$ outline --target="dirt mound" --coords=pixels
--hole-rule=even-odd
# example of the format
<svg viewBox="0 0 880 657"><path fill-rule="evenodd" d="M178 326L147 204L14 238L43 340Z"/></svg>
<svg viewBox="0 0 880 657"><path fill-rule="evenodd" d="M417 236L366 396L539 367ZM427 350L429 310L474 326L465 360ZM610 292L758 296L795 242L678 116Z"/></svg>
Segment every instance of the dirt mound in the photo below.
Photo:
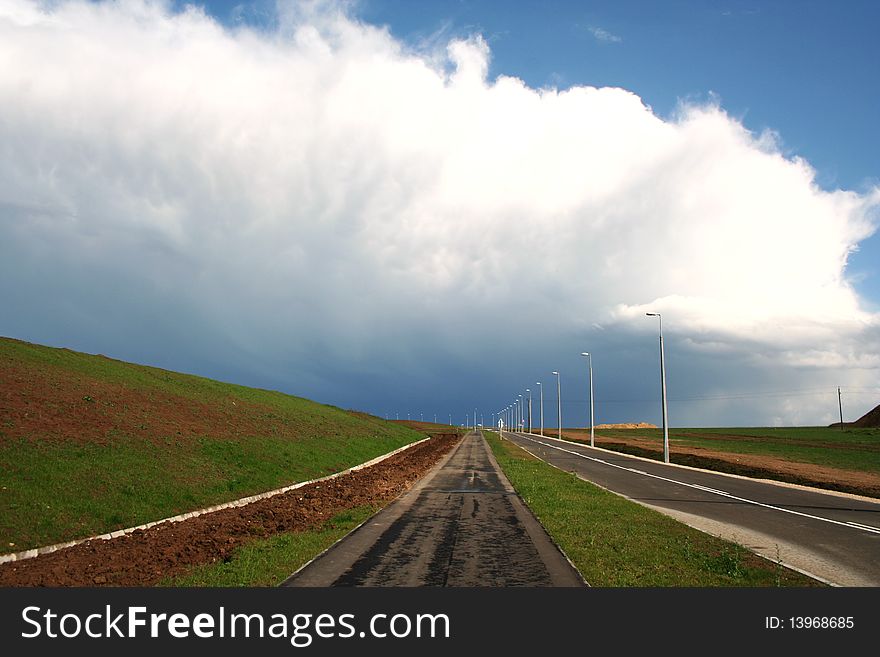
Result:
<svg viewBox="0 0 880 657"><path fill-rule="evenodd" d="M331 480L312 484L240 507L221 510L177 523L167 522L111 540L95 540L34 558L0 565L0 586L149 586L166 577L182 573L192 566L227 559L235 548L253 539L278 533L315 527L342 511L367 504L384 504L404 492L459 441L459 435L438 436L375 465Z"/></svg>
<svg viewBox="0 0 880 657"><path fill-rule="evenodd" d="M859 428L876 428L880 427L880 404L873 409L851 424L851 426Z"/></svg>
<svg viewBox="0 0 880 657"><path fill-rule="evenodd" d="M654 429L658 427L654 424L642 422L643 423L628 423L606 424L595 425L595 429L646 429L644 428Z"/></svg>
<svg viewBox="0 0 880 657"><path fill-rule="evenodd" d="M880 404L854 422L844 422L843 427L862 428L880 428ZM828 426L833 427L837 427L841 426L839 421Z"/></svg>

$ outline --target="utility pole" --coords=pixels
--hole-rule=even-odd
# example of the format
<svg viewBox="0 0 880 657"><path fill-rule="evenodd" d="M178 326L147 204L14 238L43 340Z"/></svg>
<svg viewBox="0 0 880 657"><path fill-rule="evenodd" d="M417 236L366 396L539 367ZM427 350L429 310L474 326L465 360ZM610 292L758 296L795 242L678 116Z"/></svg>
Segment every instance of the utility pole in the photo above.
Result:
<svg viewBox="0 0 880 657"><path fill-rule="evenodd" d="M840 419L840 423L841 431L843 431L844 427L842 411L842 406L841 389L838 385L838 395L839 405Z"/></svg>

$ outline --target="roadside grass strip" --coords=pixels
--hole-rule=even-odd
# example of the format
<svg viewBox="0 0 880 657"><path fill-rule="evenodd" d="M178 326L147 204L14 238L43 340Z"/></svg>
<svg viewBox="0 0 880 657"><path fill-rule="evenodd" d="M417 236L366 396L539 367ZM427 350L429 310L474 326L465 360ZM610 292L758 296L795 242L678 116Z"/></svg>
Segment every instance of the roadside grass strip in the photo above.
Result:
<svg viewBox="0 0 880 657"><path fill-rule="evenodd" d="M514 487L561 549L565 552L591 586L608 587L725 587L823 586L819 582L759 556L734 543L708 535L653 510L646 508L543 462L509 441L501 441L495 433L483 431L497 460Z"/></svg>
<svg viewBox="0 0 880 657"><path fill-rule="evenodd" d="M186 573L160 582L158 586L189 587L262 587L277 586L299 568L328 548L378 511L378 507L367 505L349 509L338 514L318 527L310 530L287 532L264 539L255 540L235 550L228 560L194 567Z"/></svg>
<svg viewBox="0 0 880 657"><path fill-rule="evenodd" d="M848 428L844 430L827 427L755 427L751 428L671 428L669 434L671 446L699 447L734 455L754 455L781 458L789 461L880 474L880 428ZM596 431L597 446L656 459L662 458L662 429L602 429ZM643 438L653 442L655 449L615 443L616 439L628 439ZM589 431L582 429L565 429L564 439L589 440ZM675 454L673 448L673 461L682 454ZM557 433L547 431L548 435L555 437Z"/></svg>

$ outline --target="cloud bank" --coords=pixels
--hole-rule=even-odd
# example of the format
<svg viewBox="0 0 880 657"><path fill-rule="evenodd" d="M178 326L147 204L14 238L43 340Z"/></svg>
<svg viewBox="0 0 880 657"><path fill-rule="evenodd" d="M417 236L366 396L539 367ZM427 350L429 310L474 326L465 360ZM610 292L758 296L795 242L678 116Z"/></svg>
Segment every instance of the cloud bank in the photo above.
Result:
<svg viewBox="0 0 880 657"><path fill-rule="evenodd" d="M196 7L177 12L166 3L0 0L0 292L0 333L159 358L166 367L184 364L280 384L292 391L332 394L357 404L362 381L391 386L387 379L409 376L408 390L436 399L437 372L499 362L513 348L578 340L600 345L608 334L644 336L657 328L643 313L662 312L668 339L679 344L682 375L711 358L732 356L761 371L845 370L853 383L875 379L880 365L880 318L846 281L847 256L877 228L880 191L821 190L809 163L783 154L772 134L752 134L718 105L683 105L675 117L657 117L635 93L617 88L532 89L514 77L488 78L491 52L480 36L449 42L441 54L415 51L381 28L360 23L339 4L311 3L280 14L272 31L223 27Z"/></svg>

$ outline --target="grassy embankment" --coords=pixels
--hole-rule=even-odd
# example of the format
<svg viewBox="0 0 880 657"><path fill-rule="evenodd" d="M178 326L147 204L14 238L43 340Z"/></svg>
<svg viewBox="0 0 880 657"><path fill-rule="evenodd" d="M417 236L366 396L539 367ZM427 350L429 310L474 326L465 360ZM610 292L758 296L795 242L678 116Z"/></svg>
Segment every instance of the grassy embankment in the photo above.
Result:
<svg viewBox="0 0 880 657"><path fill-rule="evenodd" d="M532 456L509 441L500 441L495 433L484 431L495 456L510 481L550 534L592 586L619 587L692 586L817 586L818 582L758 556L733 543L710 536L555 468Z"/></svg>
<svg viewBox="0 0 880 657"><path fill-rule="evenodd" d="M48 348L4 338L0 340L0 513L0 552L10 552L124 528L332 473L365 461L424 437L407 427L273 391L260 390L64 350Z"/></svg>

